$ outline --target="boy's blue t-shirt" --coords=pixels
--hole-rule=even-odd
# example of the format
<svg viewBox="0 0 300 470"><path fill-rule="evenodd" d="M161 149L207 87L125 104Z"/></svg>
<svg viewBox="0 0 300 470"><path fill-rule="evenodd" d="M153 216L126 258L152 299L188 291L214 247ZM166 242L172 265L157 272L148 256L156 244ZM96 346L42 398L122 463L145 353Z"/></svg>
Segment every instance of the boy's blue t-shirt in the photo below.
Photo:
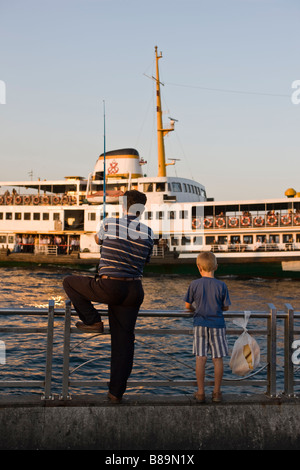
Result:
<svg viewBox="0 0 300 470"><path fill-rule="evenodd" d="M221 328L225 327L225 322L222 307L231 305L227 286L224 282L214 278L206 277L202 277L202 278L192 281L189 287L184 301L191 304L195 302L194 321L194 326L202 326L216 328Z"/></svg>

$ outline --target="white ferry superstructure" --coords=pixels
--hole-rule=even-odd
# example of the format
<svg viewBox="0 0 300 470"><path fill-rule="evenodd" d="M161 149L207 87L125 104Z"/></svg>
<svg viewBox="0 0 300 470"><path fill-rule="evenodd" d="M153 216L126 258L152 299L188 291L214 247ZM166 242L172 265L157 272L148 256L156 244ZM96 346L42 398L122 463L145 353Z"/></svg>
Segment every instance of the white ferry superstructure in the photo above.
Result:
<svg viewBox="0 0 300 470"><path fill-rule="evenodd" d="M0 182L0 248L8 253L30 253L34 255L61 255L76 254L79 259L99 259L99 248L94 241L94 235L104 217L103 208L105 208L105 217L122 215L121 197L127 189L136 189L147 194L147 206L140 219L153 229L156 239L152 261L159 265L179 266L186 263L194 266L197 254L202 251L215 251L219 264L236 265L258 263L262 266L272 262L280 265L282 270L288 272L300 272L300 194L292 189L286 190L286 197L266 200L216 201L207 198L205 186L191 179L167 176L167 166L174 163L165 163L164 137L174 130L175 121L171 120L169 128L163 128L158 61L161 57L155 47L156 67L157 130L158 148L158 175L154 177L143 176L143 160L136 149L126 148L102 153L97 159L93 172L87 177L69 176L57 181L12 181ZM105 206L102 203L105 189Z"/></svg>

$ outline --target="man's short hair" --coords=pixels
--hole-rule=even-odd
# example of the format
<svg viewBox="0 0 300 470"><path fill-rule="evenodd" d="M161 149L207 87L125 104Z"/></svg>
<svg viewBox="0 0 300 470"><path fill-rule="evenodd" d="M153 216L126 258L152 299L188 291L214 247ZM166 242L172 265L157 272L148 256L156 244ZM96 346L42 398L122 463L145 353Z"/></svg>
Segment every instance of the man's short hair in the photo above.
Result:
<svg viewBox="0 0 300 470"><path fill-rule="evenodd" d="M199 269L201 267L204 271L208 272L215 271L217 267L217 263L216 256L211 252L201 252L197 257L197 265Z"/></svg>
<svg viewBox="0 0 300 470"><path fill-rule="evenodd" d="M124 204L127 209L127 211L130 211L130 208L135 205L141 206L137 208L140 210L134 210L136 209L135 207L133 212L137 213L138 212L141 214L147 201L147 196L143 193L137 190L129 190L124 193L123 198Z"/></svg>

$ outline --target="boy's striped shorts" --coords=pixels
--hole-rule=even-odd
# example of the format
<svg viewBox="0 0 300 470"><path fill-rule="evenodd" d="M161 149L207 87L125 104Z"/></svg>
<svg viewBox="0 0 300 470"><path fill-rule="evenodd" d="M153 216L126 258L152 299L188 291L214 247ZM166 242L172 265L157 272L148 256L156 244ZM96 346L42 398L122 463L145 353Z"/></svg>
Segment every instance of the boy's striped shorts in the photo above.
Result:
<svg viewBox="0 0 300 470"><path fill-rule="evenodd" d="M228 356L228 345L226 335L226 328L214 328L199 326L194 326L193 353L197 356L208 356L210 350L213 358L218 358Z"/></svg>

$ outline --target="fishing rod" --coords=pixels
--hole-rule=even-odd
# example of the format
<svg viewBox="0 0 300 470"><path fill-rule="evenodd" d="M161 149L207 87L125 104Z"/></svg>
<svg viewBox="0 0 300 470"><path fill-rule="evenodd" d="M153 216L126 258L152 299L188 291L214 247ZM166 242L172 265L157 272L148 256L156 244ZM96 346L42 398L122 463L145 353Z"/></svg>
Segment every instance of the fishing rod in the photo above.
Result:
<svg viewBox="0 0 300 470"><path fill-rule="evenodd" d="M105 101L103 101L103 109L104 129L104 152L103 154L104 158L103 177L103 223L105 219L106 203L106 133L105 114Z"/></svg>

